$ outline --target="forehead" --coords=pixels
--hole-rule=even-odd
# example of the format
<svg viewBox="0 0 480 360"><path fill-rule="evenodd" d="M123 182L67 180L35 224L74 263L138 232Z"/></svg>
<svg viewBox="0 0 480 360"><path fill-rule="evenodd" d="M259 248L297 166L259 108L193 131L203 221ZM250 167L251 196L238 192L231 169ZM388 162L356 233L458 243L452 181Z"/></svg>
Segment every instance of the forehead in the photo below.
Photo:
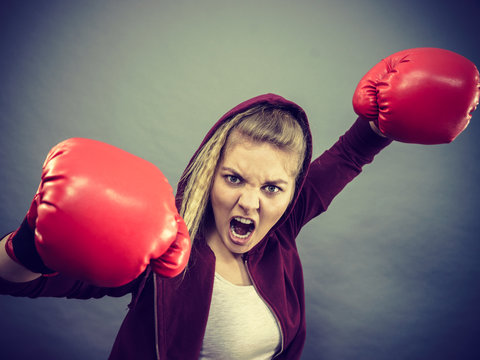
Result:
<svg viewBox="0 0 480 360"><path fill-rule="evenodd" d="M274 177L294 178L297 167L298 156L291 151L281 149L267 142L259 142L255 141L235 131L229 137L224 149L220 165L224 167L229 167L237 170L249 175L254 175L267 178Z"/></svg>

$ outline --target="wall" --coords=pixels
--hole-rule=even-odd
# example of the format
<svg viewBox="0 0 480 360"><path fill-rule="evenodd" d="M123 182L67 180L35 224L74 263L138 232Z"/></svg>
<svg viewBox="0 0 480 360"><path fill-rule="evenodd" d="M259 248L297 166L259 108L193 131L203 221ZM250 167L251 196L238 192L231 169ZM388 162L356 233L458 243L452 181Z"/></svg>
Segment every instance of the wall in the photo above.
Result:
<svg viewBox="0 0 480 360"><path fill-rule="evenodd" d="M402 49L417 47L438 47L455 51L480 64L477 22L479 6L467 1L348 1L344 0L190 1L45 1L3 1L0 7L0 205L0 232L7 233L18 226L36 189L43 160L50 147L69 136L89 137L111 143L157 164L174 185L190 157L213 122L228 109L247 98L266 92L278 93L300 104L307 111L312 125L316 156L329 147L355 120L350 101L358 80L380 59ZM477 110L467 130L449 145L424 146L393 143L333 202L328 212L307 225L298 240L306 282L308 336L303 358L332 360L453 359L478 359L479 287L478 202L480 114ZM106 359L130 298L85 301L57 299L19 299L1 296L0 358L17 360L35 358Z"/></svg>

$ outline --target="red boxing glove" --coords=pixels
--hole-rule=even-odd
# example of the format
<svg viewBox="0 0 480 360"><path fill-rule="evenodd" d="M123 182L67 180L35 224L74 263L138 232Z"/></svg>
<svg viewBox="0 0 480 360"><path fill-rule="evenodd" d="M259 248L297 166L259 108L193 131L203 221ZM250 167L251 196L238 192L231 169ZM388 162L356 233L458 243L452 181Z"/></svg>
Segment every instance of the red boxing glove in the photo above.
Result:
<svg viewBox="0 0 480 360"><path fill-rule="evenodd" d="M479 102L480 85L479 72L473 63L464 57L451 51L435 48L416 48L398 52L384 59L376 65L360 80L353 97L353 106L356 113L367 120L373 121L382 134L389 138L406 143L431 144L450 143L466 128L475 109Z"/></svg>
<svg viewBox="0 0 480 360"><path fill-rule="evenodd" d="M120 286L136 278L151 263L154 271L163 276L172 277L178 275L185 268L190 252L190 241L186 225L177 211L171 186L159 169L149 162L108 144L89 139L73 138L60 143L50 151L43 166L42 179L29 211L22 225L9 239L7 249L10 255L21 264L35 272L50 273L50 269L99 286ZM31 234L33 246L28 243L29 234Z"/></svg>

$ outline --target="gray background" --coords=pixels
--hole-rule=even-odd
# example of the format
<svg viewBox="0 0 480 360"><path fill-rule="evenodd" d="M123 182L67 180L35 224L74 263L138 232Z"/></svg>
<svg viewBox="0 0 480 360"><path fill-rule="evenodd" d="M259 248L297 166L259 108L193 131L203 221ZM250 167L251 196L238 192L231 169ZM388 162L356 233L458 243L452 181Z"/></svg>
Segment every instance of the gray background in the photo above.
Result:
<svg viewBox="0 0 480 360"><path fill-rule="evenodd" d="M360 77L382 58L402 49L417 47L440 47L458 52L479 65L478 1L348 1L344 0L250 1L46 1L3 1L0 7L0 231L5 233L18 227L37 187L42 162L51 146L72 135L93 138L119 146L156 164L175 185L185 165L212 123L229 108L248 98L266 92L275 92L302 105L310 117L316 156L329 147L356 119L351 107L351 96ZM298 239L306 281L308 336L303 358L332 360L395 359L479 359L479 238L478 203L480 112L476 112L468 129L450 145L424 146L393 143L333 202L328 212L306 226ZM106 359L130 298L83 301L56 299L22 299L0 296L0 359Z"/></svg>

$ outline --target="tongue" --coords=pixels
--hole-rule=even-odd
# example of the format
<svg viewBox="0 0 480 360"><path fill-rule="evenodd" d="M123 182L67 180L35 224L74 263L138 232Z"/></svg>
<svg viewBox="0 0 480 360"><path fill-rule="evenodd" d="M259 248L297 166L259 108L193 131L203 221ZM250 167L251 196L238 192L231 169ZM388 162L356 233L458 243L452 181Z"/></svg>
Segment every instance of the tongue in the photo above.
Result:
<svg viewBox="0 0 480 360"><path fill-rule="evenodd" d="M247 234L250 230L251 229L251 225L249 224L244 224L233 219L232 222L234 229L237 234L242 236Z"/></svg>

